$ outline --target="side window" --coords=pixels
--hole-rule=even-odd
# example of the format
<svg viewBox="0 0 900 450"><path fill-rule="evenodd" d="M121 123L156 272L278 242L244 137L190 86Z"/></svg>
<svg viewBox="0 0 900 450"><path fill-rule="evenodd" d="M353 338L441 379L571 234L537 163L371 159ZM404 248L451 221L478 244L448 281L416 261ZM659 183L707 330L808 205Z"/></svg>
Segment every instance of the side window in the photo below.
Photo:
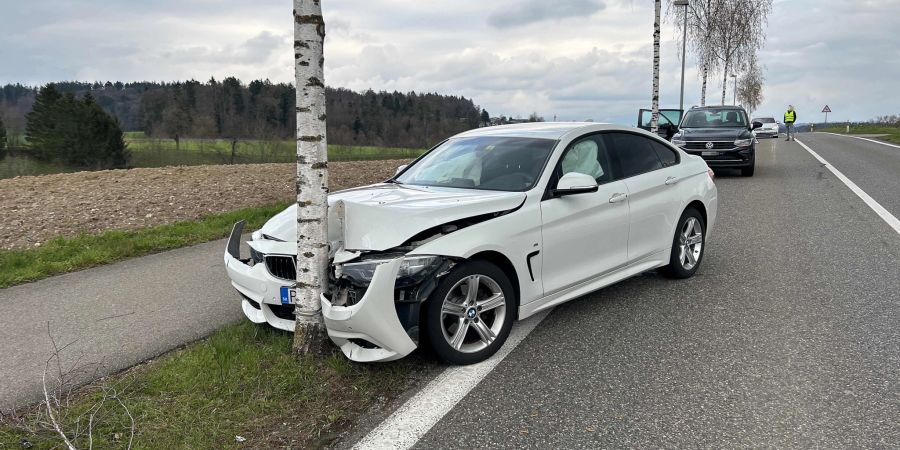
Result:
<svg viewBox="0 0 900 450"><path fill-rule="evenodd" d="M661 162L664 167L668 167L677 164L678 160L677 154L674 150L663 144L659 142L650 140L649 142L651 146L655 151Z"/></svg>
<svg viewBox="0 0 900 450"><path fill-rule="evenodd" d="M603 139L598 135L583 138L576 141L568 147L560 162L560 176L573 172L583 173L594 177L599 185L612 180L611 165L611 161L609 152Z"/></svg>
<svg viewBox="0 0 900 450"><path fill-rule="evenodd" d="M620 169L622 173L622 179L662 168L662 165L656 151L649 145L653 142L649 139L635 134L627 133L608 133L606 136L610 149L618 160Z"/></svg>

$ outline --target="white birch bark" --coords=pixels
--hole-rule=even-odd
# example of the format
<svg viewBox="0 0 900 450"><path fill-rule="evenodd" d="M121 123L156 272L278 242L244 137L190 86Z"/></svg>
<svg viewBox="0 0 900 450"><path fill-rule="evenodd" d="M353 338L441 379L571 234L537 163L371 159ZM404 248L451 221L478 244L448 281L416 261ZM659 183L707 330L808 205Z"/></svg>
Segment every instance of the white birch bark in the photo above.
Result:
<svg viewBox="0 0 900 450"><path fill-rule="evenodd" d="M702 84L701 95L700 106L706 106L706 95L707 91L708 73L708 67L704 66L702 72Z"/></svg>
<svg viewBox="0 0 900 450"><path fill-rule="evenodd" d="M297 145L297 255L295 292L296 296L296 322L294 348L301 353L321 354L327 350L328 343L321 312L320 296L327 281L328 248L327 239L327 205L328 183L325 108L325 92L323 70L323 50L325 30L320 0L294 0L294 43L296 99Z"/></svg>
<svg viewBox="0 0 900 450"><path fill-rule="evenodd" d="M652 111L650 128L652 133L658 133L659 109L659 82L660 60L660 31L661 9L661 0L655 0L655 17L653 38L654 42L653 47L653 72L652 95Z"/></svg>

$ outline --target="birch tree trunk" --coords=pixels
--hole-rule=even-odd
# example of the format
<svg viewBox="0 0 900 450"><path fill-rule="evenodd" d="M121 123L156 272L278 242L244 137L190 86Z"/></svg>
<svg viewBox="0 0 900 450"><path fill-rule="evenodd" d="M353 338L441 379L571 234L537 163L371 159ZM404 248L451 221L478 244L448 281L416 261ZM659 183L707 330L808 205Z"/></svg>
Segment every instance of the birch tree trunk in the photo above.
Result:
<svg viewBox="0 0 900 450"><path fill-rule="evenodd" d="M651 133L657 133L659 128L658 124L659 118L659 82L660 60L660 29L661 7L661 0L655 0L655 17L653 37L653 71L652 94L652 111L650 129Z"/></svg>
<svg viewBox="0 0 900 450"><path fill-rule="evenodd" d="M323 70L323 49L325 33L324 21L321 11L320 0L294 0L294 36L296 100L297 146L297 245L296 282L294 286L296 297L296 321L294 349L301 354L321 355L329 351L328 339L321 312L320 296L327 278L328 251L327 242L327 204L328 184L325 109L325 92Z"/></svg>
<svg viewBox="0 0 900 450"><path fill-rule="evenodd" d="M704 66L702 73L702 82L701 97L700 106L706 106L707 83L708 81L708 66Z"/></svg>
<svg viewBox="0 0 900 450"><path fill-rule="evenodd" d="M726 59L724 64L723 75L722 96L721 101L721 105L725 105L727 85L727 82L730 68L729 65L729 61Z"/></svg>

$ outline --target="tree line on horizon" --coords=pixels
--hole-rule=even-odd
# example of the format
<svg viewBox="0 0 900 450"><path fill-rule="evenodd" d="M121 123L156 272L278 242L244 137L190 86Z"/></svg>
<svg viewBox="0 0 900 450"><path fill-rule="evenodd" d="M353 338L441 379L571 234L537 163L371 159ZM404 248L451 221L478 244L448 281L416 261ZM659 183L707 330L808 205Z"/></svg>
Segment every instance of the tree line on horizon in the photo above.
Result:
<svg viewBox="0 0 900 450"><path fill-rule="evenodd" d="M59 93L81 99L89 94L93 102L114 118L124 131L144 131L149 138L174 139L177 146L183 138L227 139L232 141L294 139L296 123L294 86L289 83L273 83L267 80L253 80L247 85L232 76L219 81L213 78L204 83L194 80L167 83L163 82L61 82L52 84ZM430 146L451 135L479 126L485 112L471 100L460 96L444 95L433 93L356 91L330 87L326 89L327 109L327 138L331 144L423 148ZM0 88L0 116L6 120L14 145L24 133L28 116L41 88L8 83Z"/></svg>

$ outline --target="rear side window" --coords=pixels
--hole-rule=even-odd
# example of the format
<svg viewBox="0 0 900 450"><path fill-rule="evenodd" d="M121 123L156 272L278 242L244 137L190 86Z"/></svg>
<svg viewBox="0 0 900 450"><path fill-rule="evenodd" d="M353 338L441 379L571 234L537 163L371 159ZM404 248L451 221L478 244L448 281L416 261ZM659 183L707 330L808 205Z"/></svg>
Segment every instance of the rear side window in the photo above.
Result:
<svg viewBox="0 0 900 450"><path fill-rule="evenodd" d="M675 151L667 146L659 142L652 140L648 140L649 144L655 151L658 157L661 162L663 167L668 167L677 164L678 161L678 157Z"/></svg>
<svg viewBox="0 0 900 450"><path fill-rule="evenodd" d="M609 148L618 160L622 178L625 178L648 172L662 168L662 164L656 152L651 146L652 140L635 134L625 133L609 133L605 135Z"/></svg>

